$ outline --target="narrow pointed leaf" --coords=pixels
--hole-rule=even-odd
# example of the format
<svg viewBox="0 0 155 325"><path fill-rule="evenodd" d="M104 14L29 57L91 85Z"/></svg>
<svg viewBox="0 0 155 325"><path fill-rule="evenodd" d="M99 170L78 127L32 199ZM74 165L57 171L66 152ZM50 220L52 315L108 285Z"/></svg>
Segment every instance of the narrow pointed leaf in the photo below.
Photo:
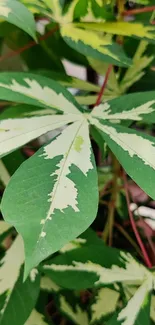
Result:
<svg viewBox="0 0 155 325"><path fill-rule="evenodd" d="M117 44L115 44L103 37L104 36L101 37L96 33L92 31L87 31L76 27L76 25L72 24L64 24L66 25L62 25L61 30L62 37L63 37L65 41L68 45L84 55L92 57L96 59L102 60L106 62L112 63L119 66L127 66L131 64L131 60L126 56L121 47Z"/></svg>
<svg viewBox="0 0 155 325"><path fill-rule="evenodd" d="M76 115L78 120L78 115L72 114L64 115L48 115L36 117L15 118L11 119L1 120L0 123L0 157L1 157L7 154L29 142L34 139L52 130L56 129L65 125L66 124L76 120Z"/></svg>
<svg viewBox="0 0 155 325"><path fill-rule="evenodd" d="M32 14L23 4L18 1L14 0L1 0L0 3L0 18L3 18L12 24L16 25L17 26L23 30L35 39L36 39L36 31L35 22L34 18Z"/></svg>
<svg viewBox="0 0 155 325"><path fill-rule="evenodd" d="M103 125L103 120L98 120L92 117L91 122L99 130L101 135L115 155L127 173L150 197L155 198L155 189L153 185L155 180L155 142L154 138L143 133L118 125L106 122L105 121ZM143 174L146 177L142 177Z"/></svg>
<svg viewBox="0 0 155 325"><path fill-rule="evenodd" d="M155 27L151 25L146 26L141 23L129 22L121 21L123 22L119 22L91 23L81 23L77 24L77 26L90 30L92 30L100 32L105 32L109 34L121 35L130 37L134 37L149 41L154 43L155 41Z"/></svg>
<svg viewBox="0 0 155 325"><path fill-rule="evenodd" d="M140 264L129 254L125 254L124 252L114 251L106 247L97 247L91 246L87 248L75 249L77 250L73 252L68 252L62 256L54 257L49 264L46 263L42 268L46 275L50 277L53 281L59 284L63 287L70 289L74 289L78 290L87 288L98 287L115 283L116 282L142 283L146 276L150 276L149 272L144 266ZM106 255L106 261L102 258Z"/></svg>
<svg viewBox="0 0 155 325"><path fill-rule="evenodd" d="M89 325L88 315L86 311L82 310L82 308L78 305L74 306L76 307L74 309L65 298L63 295L60 295L60 304L59 308L61 312L67 316L74 324L81 325Z"/></svg>
<svg viewBox="0 0 155 325"><path fill-rule="evenodd" d="M154 123L155 121L155 91L139 93L125 95L109 101L94 108L91 114L91 116L100 118L100 119L112 121L113 120L114 122L122 120L145 121L149 123Z"/></svg>
<svg viewBox="0 0 155 325"><path fill-rule="evenodd" d="M33 74L23 73L4 73L6 72L0 74L0 99L33 105L45 108L52 108L59 111L66 113L80 114L80 107L74 99L74 97L62 86L55 81L45 77L41 77L37 75Z"/></svg>
<svg viewBox="0 0 155 325"><path fill-rule="evenodd" d="M23 325L29 316L35 304L38 297L39 291L39 277L37 273L37 270L33 270L29 278L23 284L23 271L24 253L24 249L22 240L19 235L15 240L11 247L6 253L4 257L1 262L2 264L0 268L0 284L1 282L0 291L0 324L3 325L9 324L16 325ZM12 262L15 260L15 263ZM16 310L16 313L13 311Z"/></svg>
<svg viewBox="0 0 155 325"><path fill-rule="evenodd" d="M15 226L18 232L22 234L25 243L26 263L26 267L25 274L27 275L31 269L48 256L58 250L85 230L92 222L96 216L98 202L97 195L97 178L89 136L88 124L85 118L84 118L67 127L61 134L50 143L42 148L33 156L21 166L13 176L4 194L2 204L2 211L5 219Z"/></svg>
<svg viewBox="0 0 155 325"><path fill-rule="evenodd" d="M142 285L139 288L134 295L128 302L126 306L115 316L106 324L111 325L136 325L140 324L143 325L150 324L150 309L151 293L153 289L153 285L151 279L146 279Z"/></svg>

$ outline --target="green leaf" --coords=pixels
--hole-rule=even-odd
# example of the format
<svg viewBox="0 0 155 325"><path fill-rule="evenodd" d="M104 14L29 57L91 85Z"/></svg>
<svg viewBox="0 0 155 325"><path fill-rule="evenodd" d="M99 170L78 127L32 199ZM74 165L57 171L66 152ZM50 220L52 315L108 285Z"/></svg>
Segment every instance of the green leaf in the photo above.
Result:
<svg viewBox="0 0 155 325"><path fill-rule="evenodd" d="M1 282L0 291L0 307L1 311L0 316L0 324L3 325L7 324L18 325L23 325L29 316L35 304L38 297L39 291L39 280L38 271L34 269L31 273L29 278L23 284L23 269L22 265L24 261L24 251L22 239L19 235L15 240L11 247L6 253L4 257L1 262L2 264L0 268L0 284ZM16 263L12 263L13 260ZM13 311L16 310L16 313Z"/></svg>
<svg viewBox="0 0 155 325"><path fill-rule="evenodd" d="M80 107L74 99L74 97L63 87L55 81L42 76L42 77L34 74L22 73L5 73L0 73L0 99L33 105L45 108L52 108L56 110L62 111L64 113L74 113L78 114L78 110L80 110Z"/></svg>
<svg viewBox="0 0 155 325"><path fill-rule="evenodd" d="M118 125L111 123L100 121L95 118L91 118L91 123L97 127L101 135L115 155L120 162L123 167L129 175L147 194L153 198L155 198L155 190L153 184L155 180L155 142L154 138L143 133ZM142 174L145 175L145 178L142 177Z"/></svg>
<svg viewBox="0 0 155 325"><path fill-rule="evenodd" d="M24 325L48 325L48 323L44 320L44 316L38 312L34 309L31 314L29 318Z"/></svg>
<svg viewBox="0 0 155 325"><path fill-rule="evenodd" d="M151 25L146 26L141 23L131 22L127 22L123 21L119 22L114 22L110 21L112 22L90 23L77 23L76 26L80 28L80 27L85 29L88 30L100 32L105 32L109 34L119 35L131 37L137 37L143 40L145 40L149 42L155 42L155 27Z"/></svg>
<svg viewBox="0 0 155 325"><path fill-rule="evenodd" d="M95 107L90 115L96 118L99 118L103 120L112 121L116 123L119 123L117 122L122 120L144 121L150 123L154 123L155 121L155 91L150 92L136 93L132 94L124 95L115 99L113 99L105 103Z"/></svg>
<svg viewBox="0 0 155 325"><path fill-rule="evenodd" d="M117 44L113 43L105 37L101 37L96 33L92 31L81 29L76 27L76 24L65 24L61 26L61 32L62 36L67 44L74 49L75 49L79 52L87 56L90 56L96 59L102 60L119 66L128 66L131 64L131 60L126 56L121 47Z"/></svg>
<svg viewBox="0 0 155 325"><path fill-rule="evenodd" d="M14 0L1 0L0 7L0 17L17 26L23 30L31 36L36 40L36 32L35 21L32 14L23 4L18 1Z"/></svg>
<svg viewBox="0 0 155 325"><path fill-rule="evenodd" d="M85 117L81 117L78 121L65 128L60 135L47 145L42 148L33 156L21 166L13 176L4 194L2 202L2 211L6 220L15 226L18 231L23 237L25 246L26 262L25 274L27 275L30 270L40 262L51 254L58 250L71 240L72 240L85 230L92 222L96 216L98 202L97 183L97 176L89 136L88 124ZM89 192L85 190L89 188Z"/></svg>

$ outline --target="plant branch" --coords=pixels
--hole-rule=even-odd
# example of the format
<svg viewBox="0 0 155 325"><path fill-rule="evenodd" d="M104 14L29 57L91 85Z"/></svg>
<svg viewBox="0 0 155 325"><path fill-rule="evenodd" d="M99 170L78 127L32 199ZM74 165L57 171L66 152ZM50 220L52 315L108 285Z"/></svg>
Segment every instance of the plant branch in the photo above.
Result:
<svg viewBox="0 0 155 325"><path fill-rule="evenodd" d="M107 70L103 84L99 93L97 99L95 106L98 106L101 102L102 97L108 81L109 76L111 72L113 66L114 65L110 64Z"/></svg>
<svg viewBox="0 0 155 325"><path fill-rule="evenodd" d="M125 172L123 169L123 174L122 174L124 182L124 187L126 196L126 200L128 209L129 216L131 224L133 230L138 243L141 249L146 265L150 268L152 267L152 264L146 250L144 245L142 241L138 231L137 228L132 212L130 208L130 202L128 186L127 177Z"/></svg>
<svg viewBox="0 0 155 325"><path fill-rule="evenodd" d="M155 10L155 6L151 6L147 7L137 9L127 10L126 10L122 12L122 14L123 16L134 15L147 12L151 12Z"/></svg>
<svg viewBox="0 0 155 325"><path fill-rule="evenodd" d="M15 51L11 51L5 55L0 57L0 62L11 57L13 57L19 54L20 54L26 50L32 48L32 47L37 45L38 43L34 42L36 41L32 41L28 43L24 46L20 48ZM57 26L55 27L49 31L44 35L39 37L38 41L42 41L47 39L50 36L57 31L59 27Z"/></svg>

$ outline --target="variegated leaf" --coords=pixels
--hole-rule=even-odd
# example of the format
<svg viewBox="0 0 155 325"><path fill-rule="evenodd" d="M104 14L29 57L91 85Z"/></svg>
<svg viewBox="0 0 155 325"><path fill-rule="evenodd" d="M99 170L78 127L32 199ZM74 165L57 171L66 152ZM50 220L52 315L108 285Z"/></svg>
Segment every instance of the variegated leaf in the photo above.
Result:
<svg viewBox="0 0 155 325"><path fill-rule="evenodd" d="M105 32L109 34L113 34L139 38L143 40L146 40L150 42L155 42L155 27L151 25L146 26L139 22L135 23L136 22L132 22L118 21L118 22L88 23L79 23L75 25L80 28L80 27L89 30L99 32Z"/></svg>
<svg viewBox="0 0 155 325"><path fill-rule="evenodd" d="M29 277L24 284L23 281L23 269L22 265L24 261L24 249L22 240L19 235L15 240L11 247L6 253L4 257L1 262L2 264L0 268L0 324L3 325L7 324L18 325L22 325L26 320L29 316L36 302L39 292L39 277L36 270L33 270ZM13 311L16 310L16 313Z"/></svg>
<svg viewBox="0 0 155 325"><path fill-rule="evenodd" d="M1 159L0 162L0 182L2 182L4 186L8 186L7 185L10 179L10 176L3 162L2 161Z"/></svg>
<svg viewBox="0 0 155 325"><path fill-rule="evenodd" d="M117 44L113 43L103 36L101 37L96 33L92 31L81 29L76 27L76 24L65 24L61 26L61 32L62 36L67 44L79 52L87 56L94 57L92 58L103 60L103 61L112 63L119 66L127 66L131 64L131 60L126 56L121 47Z"/></svg>
<svg viewBox="0 0 155 325"><path fill-rule="evenodd" d="M71 279L71 274L75 273L75 274L79 273L79 278L81 272L81 277L86 276L90 274L94 275L94 286L108 285L116 282L120 282L140 284L144 281L146 277L151 277L151 273L142 265L135 260L133 258L130 254L126 254L121 251L121 257L123 265L122 267L113 264L110 269L103 266L92 262L86 262L86 263L74 261L71 265L57 264L53 264L49 265L45 264L43 267L44 272L51 276L55 273L65 274L65 278L67 278L67 271L68 273L68 280ZM74 289L76 287L72 284ZM65 286L65 282L63 285Z"/></svg>
<svg viewBox="0 0 155 325"><path fill-rule="evenodd" d="M24 325L48 325L48 324L44 319L44 315L41 314L34 309L31 314L30 316Z"/></svg>
<svg viewBox="0 0 155 325"><path fill-rule="evenodd" d="M78 120L78 114L68 114L64 115L46 115L34 117L17 118L2 120L0 122L0 157L5 155L22 146L28 142L50 131L58 128L63 126L68 123Z"/></svg>
<svg viewBox="0 0 155 325"><path fill-rule="evenodd" d="M128 302L126 306L115 316L108 322L108 325L136 325L140 324L143 325L150 324L150 305L151 295L153 288L153 282L151 278L147 278L139 288L134 295Z"/></svg>
<svg viewBox="0 0 155 325"><path fill-rule="evenodd" d="M106 122L103 123L103 120L99 120L95 118L90 118L90 122L99 130L101 135L122 165L125 170L146 193L153 198L155 198L155 190L153 185L155 180L155 142L154 138L145 134L119 125ZM142 177L142 174L148 177Z"/></svg>
<svg viewBox="0 0 155 325"><path fill-rule="evenodd" d="M81 325L89 325L88 315L86 311L82 310L79 305L75 305L77 306L73 309L73 308L65 298L63 295L60 295L60 305L59 307L61 312L65 314L74 324Z"/></svg>
<svg viewBox="0 0 155 325"><path fill-rule="evenodd" d="M58 250L71 240L72 240L85 230L89 226L96 216L97 206L98 202L97 195L97 178L89 136L88 124L84 116L83 118L64 129L61 134L50 143L42 148L33 156L21 166L13 176L4 194L2 204L2 211L6 221L12 223L23 237L25 245L26 261L26 265L25 274L27 275L31 269L48 256ZM86 193L89 187L89 193Z"/></svg>
<svg viewBox="0 0 155 325"><path fill-rule="evenodd" d="M101 288L98 292L97 297L94 299L96 300L91 306L91 311L92 315L91 324L95 324L100 321L105 317L115 312L120 295L120 293L112 289L108 288Z"/></svg>
<svg viewBox="0 0 155 325"><path fill-rule="evenodd" d="M66 114L80 114L80 107L74 99L74 97L63 87L55 81L42 76L42 77L34 74L20 73L4 73L6 72L0 74L0 99L33 105L45 108L52 108L56 110L61 111Z"/></svg>
<svg viewBox="0 0 155 325"><path fill-rule="evenodd" d="M137 93L125 95L107 102L98 106L94 107L93 112L92 110L91 116L99 118L103 120L114 121L112 122L117 123L121 120L145 121L149 123L153 123L155 120L155 91L150 91L152 92Z"/></svg>
<svg viewBox="0 0 155 325"><path fill-rule="evenodd" d="M34 18L32 14L23 4L18 1L8 0L1 0L0 3L0 18L3 18L12 24L13 24L24 30L27 33L35 39L36 39L36 33L35 22Z"/></svg>

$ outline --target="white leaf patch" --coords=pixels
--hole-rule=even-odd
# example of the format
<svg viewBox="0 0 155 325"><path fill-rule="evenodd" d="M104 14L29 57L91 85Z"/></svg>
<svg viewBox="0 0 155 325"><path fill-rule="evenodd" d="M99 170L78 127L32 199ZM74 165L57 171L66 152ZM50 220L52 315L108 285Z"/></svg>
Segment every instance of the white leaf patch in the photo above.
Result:
<svg viewBox="0 0 155 325"><path fill-rule="evenodd" d="M99 121L93 118L92 120L91 118L91 124L95 125L98 129L102 130L105 133L109 135L112 140L116 143L125 151L127 151L131 158L132 157L136 156L139 158L144 162L144 164L149 166L154 169L155 169L155 144L154 142L144 138L140 135L129 133L118 132L113 126L102 125Z"/></svg>
<svg viewBox="0 0 155 325"><path fill-rule="evenodd" d="M35 99L48 106L57 109L61 110L65 113L77 114L81 114L81 112L75 107L73 103L66 99L62 93L57 93L52 89L47 86L42 87L36 80L31 80L28 78L23 79L27 86L20 84L15 80L13 78L12 83L13 84L7 85L9 84L0 83L0 87L2 87L27 96L31 98Z"/></svg>
<svg viewBox="0 0 155 325"><path fill-rule="evenodd" d="M99 278L95 283L95 285L105 284L109 284L117 282L137 282L137 281L141 283L146 277L150 277L151 275L149 271L142 265L137 262L133 258L130 254L126 254L122 253L123 262L125 263L125 268L122 268L116 265L114 265L110 268L109 269L97 264L89 262L85 263L77 262L73 262L74 265L54 265L56 264L48 265L44 265L44 269L58 271L62 272L67 271L83 271L95 273Z"/></svg>
<svg viewBox="0 0 155 325"><path fill-rule="evenodd" d="M0 3L0 16L7 17L8 17L11 12L12 12L11 7L10 9L7 5L7 2L4 0L5 1L1 0Z"/></svg>
<svg viewBox="0 0 155 325"><path fill-rule="evenodd" d="M132 325L136 324L136 319L140 310L146 303L146 301L144 300L148 299L148 295L150 291L151 292L153 284L151 277L147 279L136 292L134 296L130 299L127 305L124 309L122 309L118 316L117 320L120 322L122 320L121 325Z"/></svg>
<svg viewBox="0 0 155 325"><path fill-rule="evenodd" d="M7 250L6 254L2 260L2 262L1 260L2 265L0 268L0 295L1 295L7 291L11 294L11 292L17 280L20 273L21 265L23 264L25 256L24 253L24 247L22 238L18 235L11 247ZM4 306L0 313L3 314L10 296L8 293ZM14 264L14 262L16 258L16 262Z"/></svg>
<svg viewBox="0 0 155 325"><path fill-rule="evenodd" d="M32 140L49 131L53 130L62 126L68 123L78 119L75 114L70 114L66 115L53 115L27 118L9 119L4 120L0 121L0 157L6 154Z"/></svg>
<svg viewBox="0 0 155 325"><path fill-rule="evenodd" d="M44 147L44 152L42 156L46 159L52 159L58 156L62 156L62 157L56 168L55 172L51 176L56 175L56 180L53 189L49 196L48 202L51 202L51 205L46 217L46 218L41 220L42 228L41 237L45 237L44 226L47 221L52 219L53 214L56 209L62 211L70 206L75 212L79 212L77 199L78 191L76 185L68 176L70 173L70 167L73 165L77 166L83 173L85 176L89 170L94 168L91 162L91 147L89 135L88 123L85 118L83 120L75 122L75 123L69 126L52 142Z"/></svg>
<svg viewBox="0 0 155 325"><path fill-rule="evenodd" d="M151 113L155 111L155 108L151 107L155 102L155 100L154 100L146 102L146 103L139 106L130 110L128 110L116 113L112 113L111 109L110 108L110 104L108 103L102 104L94 108L91 114L92 117L98 117L102 119L119 120L132 120L139 121L143 119L141 115L146 114L146 115Z"/></svg>
<svg viewBox="0 0 155 325"><path fill-rule="evenodd" d="M114 312L116 308L118 300L120 295L117 291L107 288L104 288L100 289L97 296L96 301L92 306L91 308L92 310L92 322L98 321L103 317Z"/></svg>
<svg viewBox="0 0 155 325"><path fill-rule="evenodd" d="M38 312L34 309L31 314L30 316L24 325L48 325L44 320L44 316Z"/></svg>
<svg viewBox="0 0 155 325"><path fill-rule="evenodd" d="M76 305L75 310L72 309L72 308L66 300L65 297L61 296L60 297L60 309L71 319L76 323L74 324L81 325L89 325L88 317L87 312L83 311L80 307L81 306Z"/></svg>

